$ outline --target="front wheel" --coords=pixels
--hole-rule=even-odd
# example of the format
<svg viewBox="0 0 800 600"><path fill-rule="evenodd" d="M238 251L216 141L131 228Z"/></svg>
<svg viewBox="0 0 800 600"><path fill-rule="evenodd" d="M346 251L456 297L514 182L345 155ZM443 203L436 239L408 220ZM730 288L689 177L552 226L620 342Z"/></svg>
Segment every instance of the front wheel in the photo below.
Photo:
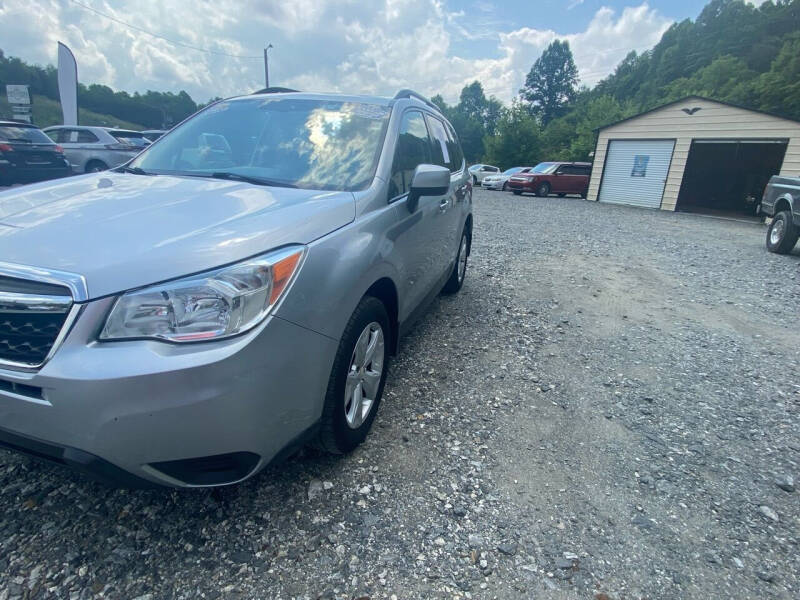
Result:
<svg viewBox="0 0 800 600"><path fill-rule="evenodd" d="M518 190L512 190L513 194L518 196L522 194L522 191Z"/></svg>
<svg viewBox="0 0 800 600"><path fill-rule="evenodd" d="M507 191L507 184L505 181L502 186L502 191Z"/></svg>
<svg viewBox="0 0 800 600"><path fill-rule="evenodd" d="M800 232L793 223L791 211L781 211L774 216L767 232L766 243L767 249L771 252L781 254L787 254L791 252L797 242Z"/></svg>
<svg viewBox="0 0 800 600"><path fill-rule="evenodd" d="M85 172L88 173L92 173L104 171L108 169L107 165L101 161L97 160L92 160L86 165Z"/></svg>
<svg viewBox="0 0 800 600"><path fill-rule="evenodd" d="M550 186L548 183L544 182L537 187L536 191L536 195L540 197L545 197L549 195L550 191Z"/></svg>
<svg viewBox="0 0 800 600"><path fill-rule="evenodd" d="M460 240L456 261L450 276L443 289L443 293L448 294L455 294L461 289L465 278L470 241L469 238L469 233L465 227Z"/></svg>
<svg viewBox="0 0 800 600"><path fill-rule="evenodd" d="M479 183L478 179L477 177L473 175L472 177L473 181L473 184L477 186Z"/></svg>
<svg viewBox="0 0 800 600"><path fill-rule="evenodd" d="M371 427L380 403L388 369L388 352L390 331L388 314L383 303L375 297L365 296L357 306L346 326L339 345L330 376L324 404L317 447L334 454L343 454L351 451L363 442Z"/></svg>

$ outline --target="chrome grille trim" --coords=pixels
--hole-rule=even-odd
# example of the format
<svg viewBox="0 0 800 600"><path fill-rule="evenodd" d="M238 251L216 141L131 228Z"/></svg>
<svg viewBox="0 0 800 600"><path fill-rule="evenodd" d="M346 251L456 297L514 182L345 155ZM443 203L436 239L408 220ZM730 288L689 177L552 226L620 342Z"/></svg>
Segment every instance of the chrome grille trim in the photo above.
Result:
<svg viewBox="0 0 800 600"><path fill-rule="evenodd" d="M60 286L72 295L56 295L5 291L0 288L0 318L4 314L13 319L18 319L27 315L34 319L38 315L42 318L49 314L57 320L59 315L63 315L63 321L46 355L39 361L22 362L8 358L0 358L0 369L5 368L16 371L37 371L54 355L68 334L84 305L77 302L88 300L88 290L85 280L82 276L54 270L37 268L0 262L0 276Z"/></svg>
<svg viewBox="0 0 800 600"><path fill-rule="evenodd" d="M69 289L75 302L84 302L89 299L88 288L85 278L81 275L58 270L32 267L25 265L12 264L0 261L0 275L4 275L15 278L24 279L63 286Z"/></svg>
<svg viewBox="0 0 800 600"><path fill-rule="evenodd" d="M27 294L5 292L0 289L0 311L18 313L65 313L73 302L72 298L67 296L51 296Z"/></svg>

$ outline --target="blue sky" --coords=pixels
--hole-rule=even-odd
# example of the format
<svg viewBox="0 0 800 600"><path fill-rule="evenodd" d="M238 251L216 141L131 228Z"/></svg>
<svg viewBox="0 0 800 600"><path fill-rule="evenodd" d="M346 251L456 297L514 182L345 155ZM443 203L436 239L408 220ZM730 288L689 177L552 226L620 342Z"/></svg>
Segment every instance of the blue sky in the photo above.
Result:
<svg viewBox="0 0 800 600"><path fill-rule="evenodd" d="M522 27L552 29L560 33L575 33L585 30L599 9L607 6L619 14L625 7L635 5L640 3L621 0L447 0L447 5L454 11L462 12L485 32L511 31ZM674 21L697 17L706 3L698 0L648 0L649 6ZM497 45L487 35L487 39L471 40L463 37L454 41L454 48L464 55L474 58L485 56L497 56L498 50Z"/></svg>
<svg viewBox="0 0 800 600"><path fill-rule="evenodd" d="M457 101L462 86L479 79L487 93L507 103L515 97L529 69L545 48L556 39L569 41L582 84L590 86L609 74L628 52L649 50L673 22L698 16L705 2L685 0L192 0L158 0L0 0L0 46L6 53L37 64L55 64L57 41L66 42L77 58L80 82L105 84L120 91L187 91L198 101L244 93L263 87L262 49L267 42L275 46L270 52L271 83L303 90L392 95L398 89L410 87L427 95L441 93L449 103Z"/></svg>

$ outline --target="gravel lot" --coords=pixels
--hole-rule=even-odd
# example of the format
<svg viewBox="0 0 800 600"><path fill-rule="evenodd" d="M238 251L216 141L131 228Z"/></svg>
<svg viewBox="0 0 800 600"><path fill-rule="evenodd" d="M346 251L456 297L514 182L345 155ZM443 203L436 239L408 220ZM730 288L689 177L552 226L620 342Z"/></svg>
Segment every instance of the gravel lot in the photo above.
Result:
<svg viewBox="0 0 800 600"><path fill-rule="evenodd" d="M797 598L800 594L800 494L792 488L800 473L800 252L779 257L764 250L764 226L693 216L595 204L575 198L535 198L475 190L475 238L467 282L458 297L441 298L403 344L401 356L393 363L377 424L365 445L349 456L337 459L308 451L242 485L213 492L112 490L55 467L0 451L0 598L279 598L283 599L424 598Z"/></svg>

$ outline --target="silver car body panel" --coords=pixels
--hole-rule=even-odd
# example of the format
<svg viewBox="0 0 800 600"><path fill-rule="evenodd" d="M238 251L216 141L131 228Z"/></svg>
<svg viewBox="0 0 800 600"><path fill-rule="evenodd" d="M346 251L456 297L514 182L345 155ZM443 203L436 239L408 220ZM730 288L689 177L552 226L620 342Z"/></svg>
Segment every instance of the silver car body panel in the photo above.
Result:
<svg viewBox="0 0 800 600"><path fill-rule="evenodd" d="M290 243L306 244L352 221L355 214L353 194L348 192L327 192L254 186L246 183L192 177L150 176L106 172L79 176L60 182L47 182L11 189L0 196L0 252L4 262L78 273L85 279L89 297L94 298L203 271L241 260Z"/></svg>
<svg viewBox="0 0 800 600"><path fill-rule="evenodd" d="M65 284L70 281L80 313L56 351L40 369L29 371L0 367L0 380L42 389L40 397L26 398L0 387L0 428L95 455L142 479L167 485L186 486L149 467L151 463L243 451L256 453L261 459L251 475L319 420L333 360L345 325L366 291L381 279L391 283L398 297L397 329L409 321L437 293L453 268L462 233L471 215L471 193L465 166L452 174L448 194L421 198L417 210L409 213L406 196L388 199L388 184L400 120L406 109L443 117L415 98L394 101L376 174L369 188L355 193L278 188L194 177L150 176L110 172L33 185L0 193L0 274L35 270ZM210 342L174 344L151 340L100 342L96 338L117 296L127 290L207 270L265 252L286 244L305 244L308 250L293 284L266 320L241 336Z"/></svg>

